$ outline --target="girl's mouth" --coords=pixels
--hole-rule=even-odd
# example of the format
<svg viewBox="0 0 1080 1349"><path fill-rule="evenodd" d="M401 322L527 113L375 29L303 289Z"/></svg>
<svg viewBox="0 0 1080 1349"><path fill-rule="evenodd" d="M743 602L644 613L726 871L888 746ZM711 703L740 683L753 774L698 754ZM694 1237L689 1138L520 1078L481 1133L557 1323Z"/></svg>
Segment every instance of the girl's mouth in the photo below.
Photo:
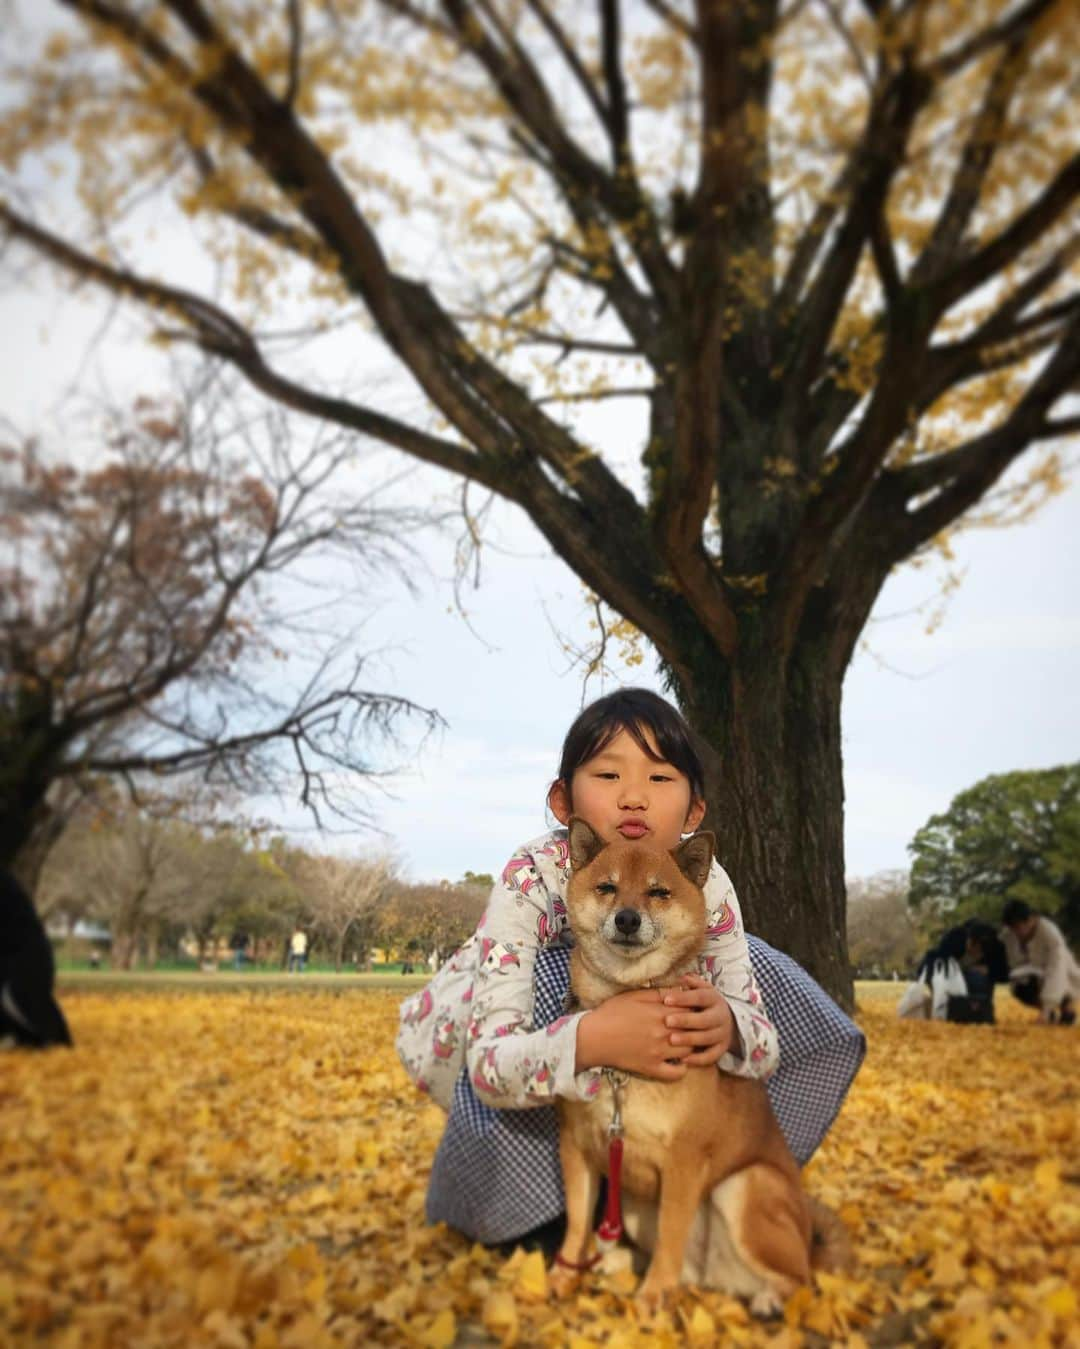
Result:
<svg viewBox="0 0 1080 1349"><path fill-rule="evenodd" d="M642 837L649 832L649 827L643 820L628 820L621 823L617 826L617 830L625 839L637 839Z"/></svg>

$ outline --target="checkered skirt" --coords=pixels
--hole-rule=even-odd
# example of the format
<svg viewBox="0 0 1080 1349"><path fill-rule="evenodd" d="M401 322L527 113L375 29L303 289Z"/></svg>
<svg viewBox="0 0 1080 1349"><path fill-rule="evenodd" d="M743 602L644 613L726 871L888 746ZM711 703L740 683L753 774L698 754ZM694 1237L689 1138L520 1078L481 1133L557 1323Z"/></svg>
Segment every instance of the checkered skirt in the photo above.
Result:
<svg viewBox="0 0 1080 1349"><path fill-rule="evenodd" d="M448 1121L434 1160L425 1207L429 1222L443 1221L477 1241L493 1243L512 1240L560 1215L564 1210L556 1108L493 1109L478 1100L464 1068L457 1080ZM747 936L750 958L764 1001L778 1033L781 1063L766 1085L773 1109L794 1155L801 1165L811 1157L835 1118L866 1052L863 1034L797 962L753 936ZM535 968L534 1025L541 1028L561 1015L569 983L569 947L555 945L539 950Z"/></svg>

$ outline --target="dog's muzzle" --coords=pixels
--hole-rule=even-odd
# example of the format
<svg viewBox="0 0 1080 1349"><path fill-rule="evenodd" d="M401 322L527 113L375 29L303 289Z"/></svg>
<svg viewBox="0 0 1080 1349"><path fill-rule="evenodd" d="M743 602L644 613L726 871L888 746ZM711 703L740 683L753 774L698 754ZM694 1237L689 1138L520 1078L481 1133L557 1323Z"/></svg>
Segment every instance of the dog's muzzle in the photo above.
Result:
<svg viewBox="0 0 1080 1349"><path fill-rule="evenodd" d="M655 926L649 916L634 908L624 907L607 917L602 926L603 937L612 945L635 948L652 944L656 936Z"/></svg>

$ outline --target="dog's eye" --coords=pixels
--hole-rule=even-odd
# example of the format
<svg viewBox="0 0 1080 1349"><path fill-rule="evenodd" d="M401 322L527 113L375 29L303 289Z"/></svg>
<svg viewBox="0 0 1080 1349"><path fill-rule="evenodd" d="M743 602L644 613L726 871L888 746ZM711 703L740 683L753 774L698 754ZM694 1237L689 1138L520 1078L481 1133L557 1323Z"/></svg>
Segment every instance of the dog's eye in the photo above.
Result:
<svg viewBox="0 0 1080 1349"><path fill-rule="evenodd" d="M600 882L595 888L597 893L604 895L610 895L616 893L617 886L610 882Z"/></svg>
<svg viewBox="0 0 1080 1349"><path fill-rule="evenodd" d="M671 890L658 886L648 890L648 897L654 899L666 899L670 898Z"/></svg>

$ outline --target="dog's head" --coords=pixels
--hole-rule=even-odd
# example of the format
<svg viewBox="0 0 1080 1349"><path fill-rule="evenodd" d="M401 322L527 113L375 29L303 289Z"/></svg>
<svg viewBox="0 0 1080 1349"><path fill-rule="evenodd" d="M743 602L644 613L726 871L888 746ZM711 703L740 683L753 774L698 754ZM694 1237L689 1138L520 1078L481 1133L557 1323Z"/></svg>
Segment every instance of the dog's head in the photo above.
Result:
<svg viewBox="0 0 1080 1349"><path fill-rule="evenodd" d="M572 871L567 894L567 912L574 938L588 964L614 983L633 988L685 968L705 944L706 906L703 891L712 860L715 838L710 832L697 833L671 852L634 843L605 844L591 826L575 817L569 823L569 846Z"/></svg>

